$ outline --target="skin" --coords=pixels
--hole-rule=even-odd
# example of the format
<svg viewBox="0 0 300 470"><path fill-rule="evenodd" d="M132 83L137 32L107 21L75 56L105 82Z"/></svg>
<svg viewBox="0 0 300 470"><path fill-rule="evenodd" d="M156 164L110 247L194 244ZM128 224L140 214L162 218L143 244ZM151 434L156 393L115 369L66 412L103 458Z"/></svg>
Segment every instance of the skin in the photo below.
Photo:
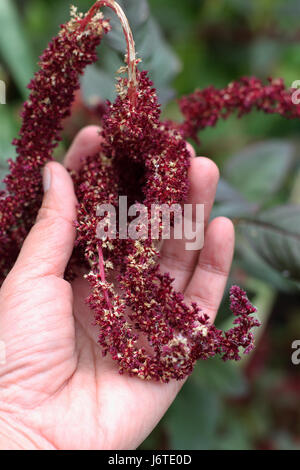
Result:
<svg viewBox="0 0 300 470"><path fill-rule="evenodd" d="M76 216L76 200L71 179L64 167L52 161L44 172L44 179L51 181L35 224L25 241L17 261L0 290L0 339L6 345L6 364L0 366L0 449L134 449L144 440L157 424L175 398L184 382L162 384L119 375L116 364L108 357L102 358L97 341L97 329L91 326L93 314L84 303L89 288L83 279L78 279L71 285L62 277L73 248L75 233L72 223ZM219 177L218 169L212 161L203 157L196 159L194 150L190 147L191 157L190 179L191 183L189 203L205 203L206 236L204 248L199 252L187 252L184 248L185 241L169 240L163 245L161 269L170 272L175 279L176 288L184 292L187 302L197 301L213 322L222 298L232 260L234 241L233 224L227 218L218 218L208 223ZM98 127L90 126L79 132L65 159L65 167L78 168L83 157L98 151L101 145Z"/></svg>

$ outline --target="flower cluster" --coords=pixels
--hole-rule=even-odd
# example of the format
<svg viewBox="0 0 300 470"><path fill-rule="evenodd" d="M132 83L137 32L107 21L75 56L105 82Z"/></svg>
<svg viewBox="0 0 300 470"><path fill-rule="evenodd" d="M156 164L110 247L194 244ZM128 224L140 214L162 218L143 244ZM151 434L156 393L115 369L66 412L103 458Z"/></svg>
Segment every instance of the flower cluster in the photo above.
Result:
<svg viewBox="0 0 300 470"><path fill-rule="evenodd" d="M253 110L262 111L269 114L278 114L286 118L300 118L300 107L294 104L292 98L293 89L287 90L282 79L275 79L269 78L267 84L254 77L243 77L242 79L233 82L223 89L217 89L212 86L202 90L197 90L192 94L180 99L180 108L185 120L178 127L185 138L193 138L196 142L198 132L210 126L214 126L220 118L226 119L235 111L239 118Z"/></svg>
<svg viewBox="0 0 300 470"><path fill-rule="evenodd" d="M75 92L80 86L79 77L87 66L97 60L96 49L101 40L102 35L109 31L109 25L99 13L93 17L84 32L80 31L80 26L75 10L73 16L67 24L62 26L58 36L54 38L42 55L39 64L40 68L28 87L31 91L29 98L25 104L22 114L22 125L19 138L12 143L16 146L17 160L9 162L10 172L5 179L6 191L0 191L0 283L4 279L16 258L25 236L33 224L42 199L41 169L52 157L53 150L59 141L63 120L69 115Z"/></svg>
<svg viewBox="0 0 300 470"><path fill-rule="evenodd" d="M34 222L42 197L40 169L52 158L53 147L58 143L63 118L68 115L75 91L79 85L78 78L86 66L96 60L95 50L103 34L109 30L109 25L97 10L104 4L112 7L122 20L128 46L127 65L121 72L128 71L128 78L118 77L118 96L115 103L108 103L103 120L103 145L100 152L85 159L80 171L71 173L79 203L76 225L77 237L73 262L88 268L87 279L90 285L90 294L86 301L95 314L95 324L99 329L99 341L104 355L108 353L119 365L120 373L126 372L142 379L152 379L167 382L171 379L182 379L191 373L197 359L209 359L218 353L224 360L239 359L241 350L248 352L253 348L252 328L260 324L252 315L256 310L249 302L244 291L237 287L231 288L231 309L235 316L234 327L225 333L217 329L195 303L186 305L183 294L174 290L172 277L160 272L158 243L149 236L139 240L125 239L118 234L115 240L98 240L97 227L101 218L97 213L98 204L112 204L117 208L120 195L127 195L130 204L139 202L149 207L153 204L179 204L185 201L188 193L189 153L180 128L176 129L173 123L162 123L155 89L146 72L138 71L130 32L121 10L113 0L103 0L96 3L85 17L74 12L71 21L62 27L58 37L53 40L41 58L40 69L30 85L31 95L23 110L23 122L19 139L15 141L18 155L16 162L10 162L10 173L5 180L6 190L0 194L0 233L1 251L0 272L3 279L11 267L25 237Z"/></svg>

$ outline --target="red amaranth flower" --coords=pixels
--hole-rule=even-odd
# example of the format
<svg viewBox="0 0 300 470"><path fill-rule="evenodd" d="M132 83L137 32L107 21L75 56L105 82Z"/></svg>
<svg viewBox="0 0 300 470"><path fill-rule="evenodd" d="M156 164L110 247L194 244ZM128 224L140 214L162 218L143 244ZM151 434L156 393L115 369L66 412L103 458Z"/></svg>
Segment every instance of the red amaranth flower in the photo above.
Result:
<svg viewBox="0 0 300 470"><path fill-rule="evenodd" d="M235 111L239 118L255 109L270 114L278 114L286 118L292 119L300 117L300 107L295 105L292 100L292 93L293 89L287 90L282 79L275 79L269 78L267 84L254 77L244 77L239 80L231 83L226 87L222 89L217 89L211 86L202 90L197 90L193 93L180 99L179 103L181 111L184 117L184 122L177 126L185 138L193 138L196 142L198 132L208 127L214 126L220 118L226 119Z"/></svg>
<svg viewBox="0 0 300 470"><path fill-rule="evenodd" d="M101 40L102 34L109 31L109 24L98 14L91 19L85 31L80 33L80 25L74 12L72 19L67 24L62 26L58 36L53 40L40 58L40 68L28 87L31 91L29 98L25 104L22 114L22 125L19 138L13 141L17 151L17 160L9 162L10 172L4 181L7 190L0 193L0 269L2 280L12 265L26 235L33 224L42 199L41 169L52 158L53 150L59 142L63 119L69 115L75 92L79 87L79 77L87 66L97 60L96 49Z"/></svg>
<svg viewBox="0 0 300 470"><path fill-rule="evenodd" d="M260 324L252 315L255 311L243 291L236 287L231 289L231 308L236 317L232 329L224 333L209 323L208 318L194 302L191 306L186 305L182 294L175 291L169 274L161 274L159 270L159 253L156 241L149 235L142 240L123 239L118 231L116 239L102 241L97 236L97 227L101 218L97 213L98 204L112 204L118 209L119 195L128 195L129 203L138 202L150 208L151 204L181 204L187 198L189 153L182 135L182 129L176 130L173 124L160 122L160 110L155 89L146 72L138 70L131 32L125 16L114 0L99 0L84 17L74 11L72 20L62 27L58 37L53 40L41 58L40 69L30 85L31 95L24 107L20 138L15 141L18 156L16 162L10 162L10 173L5 180L7 190L1 194L0 207L1 274L3 279L11 267L26 235L33 224L42 198L40 169L52 158L53 147L58 143L62 120L68 115L75 91L79 85L78 78L86 66L96 60L95 50L103 33L109 31L109 25L98 12L100 5L111 6L121 19L127 42L127 66L121 72L128 71L128 78L119 78L117 99L114 104L108 103L103 122L102 135L105 141L100 153L88 157L79 171L72 174L79 205L78 209L76 250L72 261L89 268L87 276L91 289L87 302L95 314L95 323L99 328L99 341L104 355L108 353L119 363L120 373L126 372L144 379L153 379L167 382L171 379L182 379L191 373L196 360L210 358L219 353L224 360L240 358L240 347L248 353L254 344L251 329Z"/></svg>

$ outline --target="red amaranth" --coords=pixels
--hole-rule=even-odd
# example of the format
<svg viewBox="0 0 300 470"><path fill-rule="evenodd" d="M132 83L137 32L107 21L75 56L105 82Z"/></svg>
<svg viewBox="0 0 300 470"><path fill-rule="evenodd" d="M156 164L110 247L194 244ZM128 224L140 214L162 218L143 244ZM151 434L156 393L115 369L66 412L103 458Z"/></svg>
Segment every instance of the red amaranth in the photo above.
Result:
<svg viewBox="0 0 300 470"><path fill-rule="evenodd" d="M13 141L17 152L17 161L9 161L10 173L5 179L6 191L0 191L0 281L7 275L19 251L25 236L33 224L42 199L42 191L41 170L46 163L52 159L53 150L59 142L63 119L69 115L75 92L79 87L79 77L87 66L97 60L96 49L101 40L102 34L109 30L109 24L97 15L89 23L88 28L83 32L79 32L80 26L74 16L67 24L62 26L58 35L49 45L41 57L39 64L40 68L28 87L31 91L29 98L25 104L22 114L22 125L19 138Z"/></svg>
<svg viewBox="0 0 300 470"><path fill-rule="evenodd" d="M225 360L232 359L239 360L242 348L246 354L253 348L252 328L260 325L252 314L256 311L240 288L235 286L231 290L231 309L235 317L233 328L224 333L209 323L208 318L195 303L187 305L182 294L174 290L170 275L159 272L159 252L156 240L152 240L150 235L142 240L120 239L100 241L97 235L97 227L101 218L97 215L97 205L112 203L118 209L119 195L128 195L128 203L139 202L149 207L153 204L182 204L188 195L189 154L180 129L176 130L173 123L162 123L155 89L146 71L138 71L130 28L120 7L112 0L101 0L84 16L73 11L71 21L61 27L59 35L52 41L41 58L39 71L30 85L31 93L22 113L23 122L19 138L14 142L17 148L17 161L10 163L10 174L5 178L6 190L0 194L0 271L3 280L11 268L27 233L33 224L42 200L41 169L52 157L52 152L58 141L63 119L69 114L75 90L79 87L78 79L86 66L96 61L95 51L103 33L109 32L109 24L98 11L101 5L110 6L120 17L127 41L127 66L128 78L119 78L117 99L114 104L109 103L103 121L102 135L104 142L100 153L86 158L81 169L72 175L78 200L77 237L73 260L90 269L86 276L91 288L87 303L95 314L95 324L99 329L99 341L104 355L108 353L119 365L119 370L144 379L153 379L167 382L171 379L181 380L191 373L196 361L219 355ZM197 104L194 115L190 110L187 117L193 131L202 126L195 125ZM191 135L192 131L183 130L185 135Z"/></svg>
<svg viewBox="0 0 300 470"><path fill-rule="evenodd" d="M184 117L184 122L177 126L185 138L193 138L196 142L198 132L212 126L216 125L219 119L227 119L233 112L237 112L239 118L254 110L262 111L268 114L278 114L285 118L294 119L300 117L300 106L297 106L293 103L292 96L293 89L287 90L282 79L275 79L269 78L267 85L255 77L244 77L239 80L231 83L226 87L222 89L217 89L211 86L203 90L197 90L193 93L180 99L179 103L181 111Z"/></svg>

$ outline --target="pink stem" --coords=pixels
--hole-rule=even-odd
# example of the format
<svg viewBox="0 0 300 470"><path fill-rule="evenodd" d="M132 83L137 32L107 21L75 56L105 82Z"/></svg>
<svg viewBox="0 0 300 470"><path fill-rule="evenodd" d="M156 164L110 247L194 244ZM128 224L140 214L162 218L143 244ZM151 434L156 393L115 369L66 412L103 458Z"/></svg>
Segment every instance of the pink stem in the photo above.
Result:
<svg viewBox="0 0 300 470"><path fill-rule="evenodd" d="M98 246L99 264L99 271L102 282L104 282L106 281L104 265L104 261L102 248L100 244ZM109 309L110 310L112 310L112 306L108 293L107 289L104 289L104 296Z"/></svg>

